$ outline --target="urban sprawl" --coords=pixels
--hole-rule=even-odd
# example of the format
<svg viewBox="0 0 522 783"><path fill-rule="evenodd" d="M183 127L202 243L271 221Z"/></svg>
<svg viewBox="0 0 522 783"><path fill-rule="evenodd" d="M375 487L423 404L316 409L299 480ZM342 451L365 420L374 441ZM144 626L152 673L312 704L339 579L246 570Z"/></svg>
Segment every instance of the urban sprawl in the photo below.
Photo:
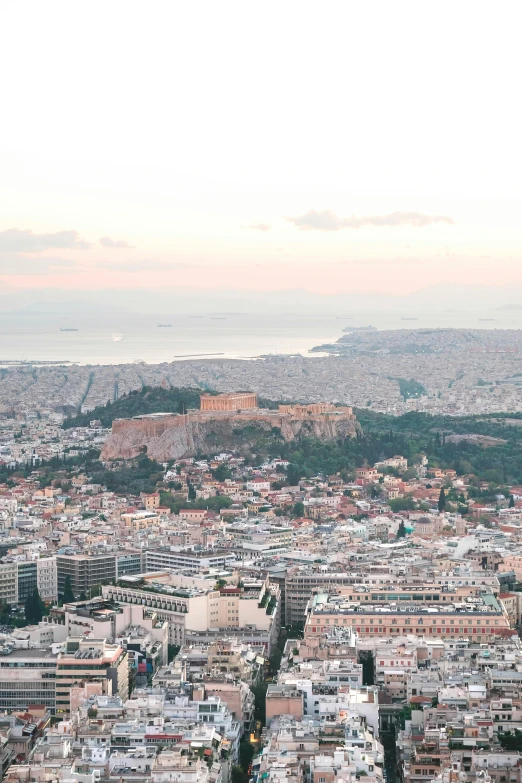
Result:
<svg viewBox="0 0 522 783"><path fill-rule="evenodd" d="M522 479L510 465L509 448L516 449L522 399L519 332L442 330L347 334L334 353L313 357L267 357L254 361L201 361L108 367L10 365L0 371L0 759L2 779L12 783L285 783L522 783ZM99 457L114 432L141 427L147 416L214 422L215 449L165 461L152 460L145 445L132 459ZM479 431L456 435L424 428L413 449L369 459L366 455L409 440L365 432L347 406L373 414L514 415L503 439ZM202 390L199 416L184 407L103 426L98 417L76 425L74 417L147 388ZM283 443L268 424L262 440L251 440L256 420L271 422L270 415L310 422L305 438ZM333 472L316 464L319 447L346 455L347 465ZM341 442L332 422L342 417L351 423ZM219 423L233 419L223 436L238 445L221 447ZM284 404L262 412L257 396ZM487 457L500 447L503 451L492 469ZM455 467L443 464L441 448L447 448ZM314 454L314 470L303 467Z"/></svg>

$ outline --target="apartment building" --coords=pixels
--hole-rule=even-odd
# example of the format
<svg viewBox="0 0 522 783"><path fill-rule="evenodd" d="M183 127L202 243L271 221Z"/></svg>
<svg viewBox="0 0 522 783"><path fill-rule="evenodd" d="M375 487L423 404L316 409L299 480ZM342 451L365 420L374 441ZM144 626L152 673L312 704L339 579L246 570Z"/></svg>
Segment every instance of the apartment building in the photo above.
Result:
<svg viewBox="0 0 522 783"><path fill-rule="evenodd" d="M277 638L280 627L280 604L279 589L275 586L269 586L268 579L253 582L242 588L236 587L225 587L220 590L191 588L181 589L162 582L146 582L142 579L136 586L108 585L103 587L102 592L105 599L120 603L132 603L151 608L161 620L166 620L169 624L169 640L171 644L184 645L186 632L198 633L215 632L226 629L228 636L233 631L238 633L247 630L263 631L268 633L270 647Z"/></svg>
<svg viewBox="0 0 522 783"><path fill-rule="evenodd" d="M18 603L18 568L17 563L10 562L8 563L0 563L0 602L11 605Z"/></svg>
<svg viewBox="0 0 522 783"><path fill-rule="evenodd" d="M57 654L52 652L52 648L30 649L16 649L7 642L0 649L0 702L3 710L14 710L27 711L29 705L38 704L45 705L54 715L56 703L55 687L57 662Z"/></svg>
<svg viewBox="0 0 522 783"><path fill-rule="evenodd" d="M91 588L116 578L116 559L115 554L99 555L84 555L78 554L68 555L56 554L58 589L59 596L64 594L66 576L70 576L72 590L76 598L83 593L87 594Z"/></svg>
<svg viewBox="0 0 522 783"><path fill-rule="evenodd" d="M119 644L110 644L104 639L69 637L66 642L64 650L58 654L56 665L56 714L62 715L70 712L71 698L71 688L81 683L98 680L102 682L106 688L109 695L117 695L124 700L128 698L129 680L128 657L126 652Z"/></svg>
<svg viewBox="0 0 522 783"><path fill-rule="evenodd" d="M159 515L148 510L137 511L121 514L121 519L124 526L136 531L145 530L151 527L158 525L160 519Z"/></svg>
<svg viewBox="0 0 522 783"><path fill-rule="evenodd" d="M56 601L58 597L58 590L57 567L56 557L51 557L40 558L36 561L37 577L37 585L40 597L45 602L49 602Z"/></svg>
<svg viewBox="0 0 522 783"><path fill-rule="evenodd" d="M199 551L186 550L180 551L163 548L153 550L149 550L144 553L144 566L146 571L155 571L164 570L181 571L191 574L198 574L207 569L213 568L220 569L227 569L232 567L236 561L236 554L228 550L218 551L209 550Z"/></svg>
<svg viewBox="0 0 522 783"><path fill-rule="evenodd" d="M162 665L167 663L168 628L166 622L160 620L155 612L141 605L125 604L115 607L113 603L102 598L96 598L87 601L64 605L63 609L53 611L54 617L64 622L66 637L79 637L89 635L95 638L103 638L112 643L124 638L128 640L150 638L152 646L156 646L158 654L158 662ZM123 645L127 651L131 651L134 641L129 641ZM137 643L140 649L144 645Z"/></svg>
<svg viewBox="0 0 522 783"><path fill-rule="evenodd" d="M255 524L244 522L225 525L225 534L231 538L234 545L247 549L255 551L269 552L273 550L285 549L290 547L292 543L293 533L293 528L285 526L265 523Z"/></svg>
<svg viewBox="0 0 522 783"><path fill-rule="evenodd" d="M33 561L20 561L17 563L18 593L18 603L24 603L33 594L38 585L37 572L37 562L32 560Z"/></svg>
<svg viewBox="0 0 522 783"><path fill-rule="evenodd" d="M331 592L357 583L359 577L353 574L307 570L303 570L292 573L288 573L285 580L285 621L288 626L304 622L307 608L311 596L316 592Z"/></svg>

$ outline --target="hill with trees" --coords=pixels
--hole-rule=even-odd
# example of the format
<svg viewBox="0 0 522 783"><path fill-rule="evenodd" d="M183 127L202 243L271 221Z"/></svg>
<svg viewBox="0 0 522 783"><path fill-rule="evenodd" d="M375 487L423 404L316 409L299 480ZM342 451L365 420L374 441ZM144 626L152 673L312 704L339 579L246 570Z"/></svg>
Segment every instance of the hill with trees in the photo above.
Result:
<svg viewBox="0 0 522 783"><path fill-rule="evenodd" d="M110 427L114 419L128 419L138 415L143 415L155 413L184 413L189 409L199 408L201 393L212 394L213 392L196 388L175 387L169 388L144 386L141 390L136 390L122 396L115 401L109 401L104 405L97 406L93 409L84 413L78 413L65 419L62 426L65 428L86 427L94 420L100 421L103 427ZM259 407L270 409L277 409L279 402L259 398L258 403Z"/></svg>
<svg viewBox="0 0 522 783"><path fill-rule="evenodd" d="M522 483L522 414L508 413L455 417L412 412L397 417L366 410L358 408L355 412L363 433L356 438L324 442L311 436L285 443L277 431L255 433L238 430L233 434L248 464L257 464L267 457L282 457L290 461L289 476L292 482L303 476L312 476L319 472L329 474L341 471L352 473L356 467L388 458L401 453L412 465L426 453L433 467L454 468L459 475L474 474L478 480L489 482L493 486ZM188 408L199 407L200 390L187 388L145 388L88 412L69 418L64 422L64 427L87 426L92 419L99 419L104 426L111 426L113 419L157 412L182 412ZM132 477L145 487L150 488L158 469L153 461L138 460L136 464L120 465L116 471L95 471L115 489L132 481ZM467 439L455 441L450 438L455 435L479 435L498 440L487 444ZM260 407L275 407L278 403L259 400Z"/></svg>
<svg viewBox="0 0 522 783"><path fill-rule="evenodd" d="M82 427L89 426L90 421L99 420L104 427L110 427L114 419L125 419L140 415L163 412L176 413L184 413L189 408L199 408L201 390L192 388L177 388L149 387L145 386L140 390L132 391L113 402L109 401L106 405L96 407L89 412L77 414L71 417L66 418L63 424L63 428Z"/></svg>

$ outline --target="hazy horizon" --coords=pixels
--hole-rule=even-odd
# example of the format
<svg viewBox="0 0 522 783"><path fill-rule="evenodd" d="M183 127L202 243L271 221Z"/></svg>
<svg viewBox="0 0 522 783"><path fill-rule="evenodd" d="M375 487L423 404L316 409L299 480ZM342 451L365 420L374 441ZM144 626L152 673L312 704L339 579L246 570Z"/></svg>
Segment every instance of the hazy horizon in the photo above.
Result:
<svg viewBox="0 0 522 783"><path fill-rule="evenodd" d="M511 313L522 312L522 287L510 286L476 286L454 285L450 287L442 284L424 287L405 296L376 293L324 294L298 288L269 291L258 290L246 292L239 289L197 289L181 288L169 290L146 289L66 290L56 288L18 290L14 296L4 290L0 296L0 313L12 313L118 312L159 314L164 313L195 314L221 312L261 314L303 312L337 316L368 311L411 312L438 314L488 312Z"/></svg>

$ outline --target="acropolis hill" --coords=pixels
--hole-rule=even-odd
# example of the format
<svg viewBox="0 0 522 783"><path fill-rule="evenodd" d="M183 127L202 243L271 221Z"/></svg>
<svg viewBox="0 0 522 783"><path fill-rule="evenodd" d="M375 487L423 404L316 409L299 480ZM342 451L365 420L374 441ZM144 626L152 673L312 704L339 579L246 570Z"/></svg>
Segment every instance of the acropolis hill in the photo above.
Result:
<svg viewBox="0 0 522 783"><path fill-rule="evenodd" d="M305 436L327 439L354 437L358 431L358 425L351 407L338 407L325 403L306 405L279 405L278 411L258 408L256 394L249 392L238 393L200 396L200 410L188 410L185 414L169 413L157 413L139 416L129 419L118 419L113 422L111 435L105 443L101 456L103 460L135 457L145 450L150 457L160 461L192 456L196 454L233 448L238 439L237 429L259 430L259 434L272 432L276 428L284 439L288 441Z"/></svg>

